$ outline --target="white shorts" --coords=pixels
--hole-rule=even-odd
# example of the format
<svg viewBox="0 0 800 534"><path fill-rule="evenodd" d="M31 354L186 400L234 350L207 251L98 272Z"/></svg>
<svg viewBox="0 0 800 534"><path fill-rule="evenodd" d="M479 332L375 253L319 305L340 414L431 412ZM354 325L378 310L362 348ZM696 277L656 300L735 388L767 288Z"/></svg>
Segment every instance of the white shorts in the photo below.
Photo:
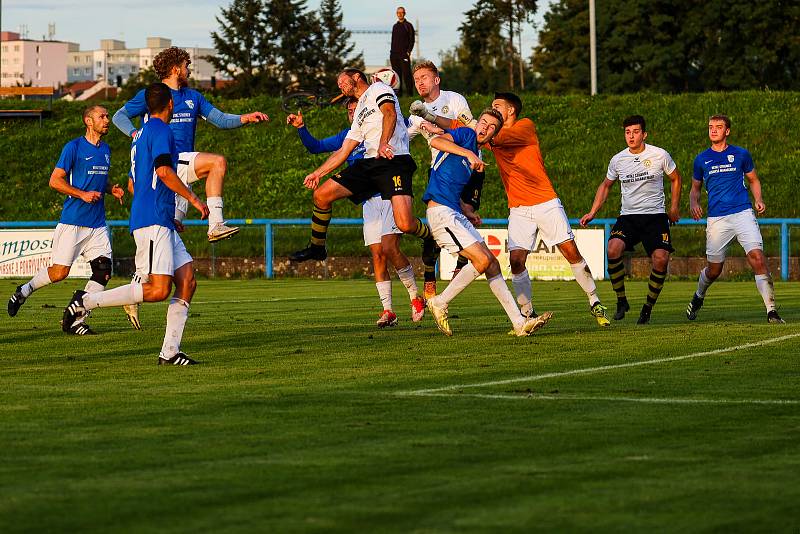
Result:
<svg viewBox="0 0 800 534"><path fill-rule="evenodd" d="M447 206L439 205L433 207L429 207L426 212L427 220L434 238L439 246L454 255L477 242L483 243L484 239L464 215Z"/></svg>
<svg viewBox="0 0 800 534"><path fill-rule="evenodd" d="M178 160L177 172L178 176L184 184L189 185L199 180L195 168L195 160L199 152L180 152Z"/></svg>
<svg viewBox="0 0 800 534"><path fill-rule="evenodd" d="M716 217L708 217L706 230L707 242L706 252L708 261L712 263L723 263L726 257L726 248L735 237L747 254L754 249L763 249L763 240L753 209L747 209L737 213Z"/></svg>
<svg viewBox="0 0 800 534"><path fill-rule="evenodd" d="M108 227L91 228L60 223L56 226L53 236L52 251L51 258L54 265L71 266L80 255L88 262L102 256L112 259L112 250L109 235Z"/></svg>
<svg viewBox="0 0 800 534"><path fill-rule="evenodd" d="M180 152L177 169L177 174L181 181L190 188L193 183L199 180L195 168L195 160L199 152ZM181 221L183 220L188 210L189 205L187 200L181 196L176 194L176 212L175 219Z"/></svg>
<svg viewBox="0 0 800 534"><path fill-rule="evenodd" d="M175 270L192 261L191 257L185 247L177 231L158 225L154 225L134 230L133 234L136 245L135 268L140 275L150 274L167 275L172 276Z"/></svg>
<svg viewBox="0 0 800 534"><path fill-rule="evenodd" d="M365 246L381 243L382 235L401 234L404 233L398 229L394 219L392 205L390 200L384 200L379 196L375 196L365 201L363 205L363 233Z"/></svg>
<svg viewBox="0 0 800 534"><path fill-rule="evenodd" d="M520 249L529 251L534 250L538 234L547 246L553 246L574 239L574 235L571 228L566 214L560 200L556 198L546 202L532 206L520 206L511 208L509 216L508 231L508 250Z"/></svg>

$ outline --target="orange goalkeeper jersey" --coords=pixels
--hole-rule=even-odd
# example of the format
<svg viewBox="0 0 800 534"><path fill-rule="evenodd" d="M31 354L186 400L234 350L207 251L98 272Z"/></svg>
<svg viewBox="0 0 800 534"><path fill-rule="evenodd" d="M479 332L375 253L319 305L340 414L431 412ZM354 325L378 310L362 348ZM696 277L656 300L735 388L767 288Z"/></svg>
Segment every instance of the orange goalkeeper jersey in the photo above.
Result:
<svg viewBox="0 0 800 534"><path fill-rule="evenodd" d="M488 147L494 154L507 195L509 207L538 205L558 197L545 170L535 125L530 119L522 118L509 127L504 127L495 136Z"/></svg>

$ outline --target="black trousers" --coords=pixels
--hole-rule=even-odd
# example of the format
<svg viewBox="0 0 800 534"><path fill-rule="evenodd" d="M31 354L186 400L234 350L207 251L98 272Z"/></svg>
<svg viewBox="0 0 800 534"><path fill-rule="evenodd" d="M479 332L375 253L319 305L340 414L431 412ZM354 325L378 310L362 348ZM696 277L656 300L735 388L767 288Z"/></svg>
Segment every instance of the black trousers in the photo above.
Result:
<svg viewBox="0 0 800 534"><path fill-rule="evenodd" d="M411 70L411 62L409 56L390 55L390 63L392 68L399 76L401 85L398 94L401 95L414 96L414 85Z"/></svg>

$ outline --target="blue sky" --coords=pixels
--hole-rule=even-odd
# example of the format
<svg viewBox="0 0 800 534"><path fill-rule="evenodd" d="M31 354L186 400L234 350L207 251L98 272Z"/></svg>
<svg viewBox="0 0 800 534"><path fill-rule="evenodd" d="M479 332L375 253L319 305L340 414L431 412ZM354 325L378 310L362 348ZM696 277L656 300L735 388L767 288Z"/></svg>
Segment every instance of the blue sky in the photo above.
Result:
<svg viewBox="0 0 800 534"><path fill-rule="evenodd" d="M48 23L56 23L56 39L79 42L82 49L97 49L101 38L123 39L129 47L143 47L147 36L158 36L172 38L174 44L181 46L211 46L210 32L219 29L215 17L231 2L224 0L0 0L2 7L2 30L17 31L21 24L27 25L29 38L37 39L47 34ZM438 60L440 51L451 48L458 40L458 27L462 22L464 12L474 4L469 0L400 0L396 1L340 0L344 16L344 23L350 29L375 30L388 30L395 21L394 11L399 4L406 8L408 19L416 26L419 20L421 52L425 57ZM388 35L354 35L357 48L363 50L368 64L383 64L388 56ZM527 56L536 39L534 27L528 26L523 33L523 47ZM541 26L541 15L552 0L542 0L537 20ZM312 8L319 7L319 0L308 0L307 5Z"/></svg>

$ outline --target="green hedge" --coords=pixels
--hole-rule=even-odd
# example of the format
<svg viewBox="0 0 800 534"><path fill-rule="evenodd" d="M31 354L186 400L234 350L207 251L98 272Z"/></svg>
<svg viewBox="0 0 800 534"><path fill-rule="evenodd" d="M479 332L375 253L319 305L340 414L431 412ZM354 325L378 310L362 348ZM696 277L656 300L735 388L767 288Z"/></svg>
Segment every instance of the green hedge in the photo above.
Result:
<svg viewBox="0 0 800 534"><path fill-rule="evenodd" d="M800 143L793 120L800 108L800 92L746 92L673 95L641 94L618 96L568 96L560 97L524 95L524 113L537 123L547 169L570 217L580 217L590 206L598 183L604 177L609 158L625 146L620 124L623 117L638 112L648 120L649 142L670 151L684 177L683 215L687 216L691 167L694 156L708 146L706 131L707 117L714 113L727 113L734 121L731 142L750 149L763 183L768 217L798 217L800 208L794 193L800 165ZM230 218L308 217L311 195L302 185L302 178L325 158L306 154L293 127L285 126L285 117L276 98L263 97L244 100L218 100L214 103L222 110L235 113L261 109L274 119L267 125L253 125L227 132L202 123L198 128L196 147L200 150L226 155L229 167L225 196L225 215ZM80 114L84 104L55 102L53 116L40 128L37 121L0 120L0 182L3 186L0 207L2 220L57 219L63 199L47 187L48 179L65 141L82 134ZM504 218L507 214L504 192L490 154L482 211L483 217ZM342 108L326 108L307 113L306 123L316 136L332 135L347 125ZM129 141L114 126L106 139L112 149L112 179L124 184L128 166ZM429 155L424 142L416 139L412 152L420 168L415 179L415 194L420 197L425 187ZM334 208L335 217L360 217L359 208L343 201ZM619 194L615 191L599 217L615 217L619 208ZM127 218L128 208L107 201L109 218ZM467 99L476 113L490 102L490 96L472 95ZM686 238L686 248L701 251L695 236ZM3 102L3 106L30 106L29 102ZM112 115L123 103L113 102L107 104ZM419 202L414 207L421 216L425 210ZM407 109L410 99L403 98L402 108ZM252 247L260 251L262 246L257 240Z"/></svg>

